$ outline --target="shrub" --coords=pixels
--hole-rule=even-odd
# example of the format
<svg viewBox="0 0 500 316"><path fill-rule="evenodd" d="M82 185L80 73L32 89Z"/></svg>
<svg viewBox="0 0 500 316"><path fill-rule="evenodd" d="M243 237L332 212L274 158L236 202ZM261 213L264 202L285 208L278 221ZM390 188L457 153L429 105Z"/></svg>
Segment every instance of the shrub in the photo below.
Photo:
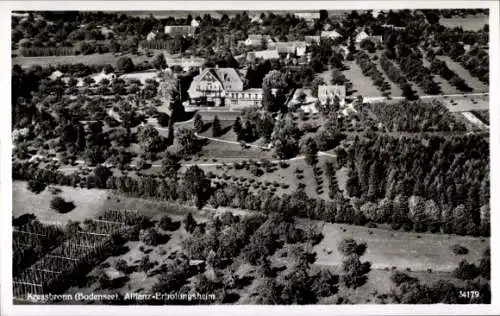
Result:
<svg viewBox="0 0 500 316"><path fill-rule="evenodd" d="M58 196L57 196L52 199L50 204L51 208L55 210L60 213L67 213L75 208L75 206L73 202L67 202L62 198Z"/></svg>
<svg viewBox="0 0 500 316"><path fill-rule="evenodd" d="M456 255L466 255L468 253L468 249L467 248L462 246L458 244L455 244L452 248L453 253Z"/></svg>
<svg viewBox="0 0 500 316"><path fill-rule="evenodd" d="M453 271L453 276L456 278L464 280L471 280L477 277L480 273L479 268L478 268L472 263L470 264L466 261L464 260L460 262L458 267Z"/></svg>
<svg viewBox="0 0 500 316"><path fill-rule="evenodd" d="M168 231L176 231L180 226L180 222L174 222L169 216L165 215L160 220L159 225L163 230Z"/></svg>
<svg viewBox="0 0 500 316"><path fill-rule="evenodd" d="M391 275L391 280L394 284L398 286L402 284L402 283L415 282L419 280L403 272L397 271ZM395 268L394 266L393 269Z"/></svg>

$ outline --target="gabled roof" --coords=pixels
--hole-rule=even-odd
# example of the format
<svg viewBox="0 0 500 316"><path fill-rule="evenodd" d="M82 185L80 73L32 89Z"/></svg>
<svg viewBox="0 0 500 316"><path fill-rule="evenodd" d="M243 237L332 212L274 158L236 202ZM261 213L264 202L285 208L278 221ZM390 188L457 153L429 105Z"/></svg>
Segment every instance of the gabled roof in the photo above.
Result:
<svg viewBox="0 0 500 316"><path fill-rule="evenodd" d="M356 42L359 42L369 37L369 36L364 30L362 31L356 35L356 39L355 37Z"/></svg>
<svg viewBox="0 0 500 316"><path fill-rule="evenodd" d="M277 50L275 49L273 50L266 50L249 52L247 56L249 58L262 58L266 60L273 59L279 59L279 55Z"/></svg>
<svg viewBox="0 0 500 316"><path fill-rule="evenodd" d="M341 36L337 31L333 30L331 31L322 31L321 33L321 37L336 38L341 37Z"/></svg>
<svg viewBox="0 0 500 316"><path fill-rule="evenodd" d="M235 87L237 85L243 84L243 82L238 74L234 68L206 68L197 76L193 80L193 82L199 81L208 74L213 75L222 85L225 90L232 91Z"/></svg>
<svg viewBox="0 0 500 316"><path fill-rule="evenodd" d="M63 73L61 71L57 70L53 72L49 77L51 80L55 80L61 77L62 77Z"/></svg>
<svg viewBox="0 0 500 316"><path fill-rule="evenodd" d="M295 53L296 48L302 48L307 47L307 43L302 41L292 41L290 42L278 42L268 45L269 48L272 48L278 51L278 53Z"/></svg>

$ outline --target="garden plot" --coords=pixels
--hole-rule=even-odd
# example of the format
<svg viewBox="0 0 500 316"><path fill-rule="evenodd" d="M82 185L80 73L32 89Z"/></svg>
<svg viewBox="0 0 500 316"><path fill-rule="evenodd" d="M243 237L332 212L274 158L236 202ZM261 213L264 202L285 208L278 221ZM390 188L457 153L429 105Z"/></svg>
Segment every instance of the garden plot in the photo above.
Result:
<svg viewBox="0 0 500 316"><path fill-rule="evenodd" d="M467 69L447 56L435 56L439 59L445 61L450 70L456 73L460 78L464 79L467 84L473 89L473 92L488 92L489 90L488 86L482 82L477 78L472 76Z"/></svg>

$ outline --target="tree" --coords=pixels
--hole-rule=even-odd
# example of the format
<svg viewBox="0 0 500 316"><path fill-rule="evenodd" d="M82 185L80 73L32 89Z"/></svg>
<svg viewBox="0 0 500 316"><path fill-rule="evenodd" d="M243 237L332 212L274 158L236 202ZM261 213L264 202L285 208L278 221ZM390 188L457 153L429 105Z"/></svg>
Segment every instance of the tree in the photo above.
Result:
<svg viewBox="0 0 500 316"><path fill-rule="evenodd" d="M93 171L96 182L97 189L98 188L106 188L106 183L108 179L108 178L112 176L112 172L106 167L102 165L98 165Z"/></svg>
<svg viewBox="0 0 500 316"><path fill-rule="evenodd" d="M253 292L257 295L256 302L258 304L264 304L268 305L281 304L280 289L276 282L273 278L266 277L260 279L259 282L255 288L255 292Z"/></svg>
<svg viewBox="0 0 500 316"><path fill-rule="evenodd" d="M240 133L242 128L241 121L240 117L238 116L235 121L233 125L233 130L236 134L237 135L239 136Z"/></svg>
<svg viewBox="0 0 500 316"><path fill-rule="evenodd" d="M166 152L161 162L161 171L164 176L170 178L175 179L177 172L180 167L180 165L178 162L179 158L174 155L168 152Z"/></svg>
<svg viewBox="0 0 500 316"><path fill-rule="evenodd" d="M352 238L345 238L339 243L338 248L339 252L344 256L349 257L347 256L355 255L362 256L366 250L366 243L359 243L359 244Z"/></svg>
<svg viewBox="0 0 500 316"><path fill-rule="evenodd" d="M196 133L200 133L202 132L204 127L204 123L203 122L200 114L198 113L196 114L195 115L193 125L196 132Z"/></svg>
<svg viewBox="0 0 500 316"><path fill-rule="evenodd" d="M161 127L165 127L169 125L170 116L167 113L161 112L157 114L159 115L158 116L157 119L158 123Z"/></svg>
<svg viewBox="0 0 500 316"><path fill-rule="evenodd" d="M317 156L318 150L317 145L315 141L312 137L308 137L305 141L303 145L303 150L305 153L305 160L308 165L313 166L317 163L318 159Z"/></svg>
<svg viewBox="0 0 500 316"><path fill-rule="evenodd" d="M367 275L371 269L371 263L367 261L362 263L358 255L354 254L347 257L342 263L342 268L343 274L341 275L341 279L348 288L356 288L363 285L367 280Z"/></svg>
<svg viewBox="0 0 500 316"><path fill-rule="evenodd" d="M183 221L184 227L187 232L192 233L193 233L196 227L197 227L197 223L193 217L191 212L189 212Z"/></svg>
<svg viewBox="0 0 500 316"><path fill-rule="evenodd" d="M209 197L210 193L210 179L206 178L205 174L202 169L195 165L187 169L184 175L183 181L183 185L188 194L195 198L195 203L200 209Z"/></svg>
<svg viewBox="0 0 500 316"><path fill-rule="evenodd" d="M199 145L198 140L192 129L184 128L180 128L177 132L175 137L179 146L180 146L179 152L183 155L190 155L196 153L199 149Z"/></svg>
<svg viewBox="0 0 500 316"><path fill-rule="evenodd" d="M284 74L278 70L271 70L263 79L262 88L265 89L267 88L272 89L286 89L288 85L287 86L286 78Z"/></svg>
<svg viewBox="0 0 500 316"><path fill-rule="evenodd" d="M317 98L318 96L318 88L320 85L324 85L326 84L323 78L318 76L314 78L311 84L311 92L312 96Z"/></svg>
<svg viewBox="0 0 500 316"><path fill-rule="evenodd" d="M452 274L456 278L464 280L471 280L475 278L480 274L480 270L472 263L469 264L467 261L463 260L459 262L459 266L454 270Z"/></svg>
<svg viewBox="0 0 500 316"><path fill-rule="evenodd" d="M74 203L72 202L67 202L62 198L58 196L57 196L52 199L50 204L51 208L55 210L60 213L66 213L74 209L75 207Z"/></svg>
<svg viewBox="0 0 500 316"><path fill-rule="evenodd" d="M215 115L213 120L212 127L212 135L213 137L217 137L221 136L221 132L222 133L220 121L217 115Z"/></svg>
<svg viewBox="0 0 500 316"><path fill-rule="evenodd" d="M135 67L130 57L120 57L117 61L116 67L117 65L117 70L122 73L129 73L133 71L134 71Z"/></svg>
<svg viewBox="0 0 500 316"><path fill-rule="evenodd" d="M161 53L157 55L156 56L153 61L153 64L154 68L161 71L167 67L167 65L164 54L162 53Z"/></svg>
<svg viewBox="0 0 500 316"><path fill-rule="evenodd" d="M267 88L263 88L262 104L264 109L269 112L277 112L279 109L276 101L276 97L272 94L271 88L265 87Z"/></svg>

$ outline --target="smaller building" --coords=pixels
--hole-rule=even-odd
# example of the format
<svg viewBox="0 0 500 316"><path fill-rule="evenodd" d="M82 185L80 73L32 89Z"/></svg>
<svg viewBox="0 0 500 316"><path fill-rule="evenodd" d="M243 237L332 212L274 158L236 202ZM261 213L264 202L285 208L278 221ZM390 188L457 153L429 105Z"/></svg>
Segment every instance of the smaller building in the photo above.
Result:
<svg viewBox="0 0 500 316"><path fill-rule="evenodd" d="M280 57L277 50L275 49L273 50L268 50L258 51L248 52L247 55L247 61L252 62L258 59L268 60L279 59Z"/></svg>
<svg viewBox="0 0 500 316"><path fill-rule="evenodd" d="M341 106L344 106L345 104L346 93L346 89L345 85L321 85L319 86L318 87L318 100L323 104L325 104L329 99L331 103L336 98L338 98Z"/></svg>
<svg viewBox="0 0 500 316"><path fill-rule="evenodd" d="M164 30L165 34L167 34L173 37L178 36L184 36L182 37L190 36L194 36L196 28L190 25L168 25L170 26L165 26Z"/></svg>
<svg viewBox="0 0 500 316"><path fill-rule="evenodd" d="M320 19L320 15L319 12L297 12L293 14L295 17L306 20L308 22L315 22L315 21Z"/></svg>
<svg viewBox="0 0 500 316"><path fill-rule="evenodd" d="M249 34L247 39L245 40L244 44L247 46L258 46L262 44L262 43L264 39L267 43L267 45L268 45L273 42L273 41L270 35L254 34Z"/></svg>
<svg viewBox="0 0 500 316"><path fill-rule="evenodd" d="M196 28L200 26L200 22L198 20L194 19L192 19L190 25L192 26L190 27Z"/></svg>
<svg viewBox="0 0 500 316"><path fill-rule="evenodd" d="M152 31L149 33L148 34L146 38L147 41L152 41L156 39L157 33L156 31Z"/></svg>
<svg viewBox="0 0 500 316"><path fill-rule="evenodd" d="M321 39L321 36L305 36L305 41L308 43L314 43L319 44Z"/></svg>
<svg viewBox="0 0 500 316"><path fill-rule="evenodd" d="M360 32L356 35L355 39L355 43L359 44L360 43L364 40L370 37L364 30Z"/></svg>
<svg viewBox="0 0 500 316"><path fill-rule="evenodd" d="M63 75L63 73L61 71L57 70L53 72L49 77L49 79L54 80L55 80L62 77Z"/></svg>
<svg viewBox="0 0 500 316"><path fill-rule="evenodd" d="M326 38L334 40L342 36L341 35L341 34L334 30L330 31L322 31L321 34L321 38Z"/></svg>
<svg viewBox="0 0 500 316"><path fill-rule="evenodd" d="M251 23L259 24L262 24L263 22L263 20L259 17L261 16L257 15L253 17L252 16Z"/></svg>
<svg viewBox="0 0 500 316"><path fill-rule="evenodd" d="M291 42L283 42L271 43L268 47L268 48L277 50L279 54L292 54L299 57L305 56L307 48L307 43L302 41L293 41Z"/></svg>

